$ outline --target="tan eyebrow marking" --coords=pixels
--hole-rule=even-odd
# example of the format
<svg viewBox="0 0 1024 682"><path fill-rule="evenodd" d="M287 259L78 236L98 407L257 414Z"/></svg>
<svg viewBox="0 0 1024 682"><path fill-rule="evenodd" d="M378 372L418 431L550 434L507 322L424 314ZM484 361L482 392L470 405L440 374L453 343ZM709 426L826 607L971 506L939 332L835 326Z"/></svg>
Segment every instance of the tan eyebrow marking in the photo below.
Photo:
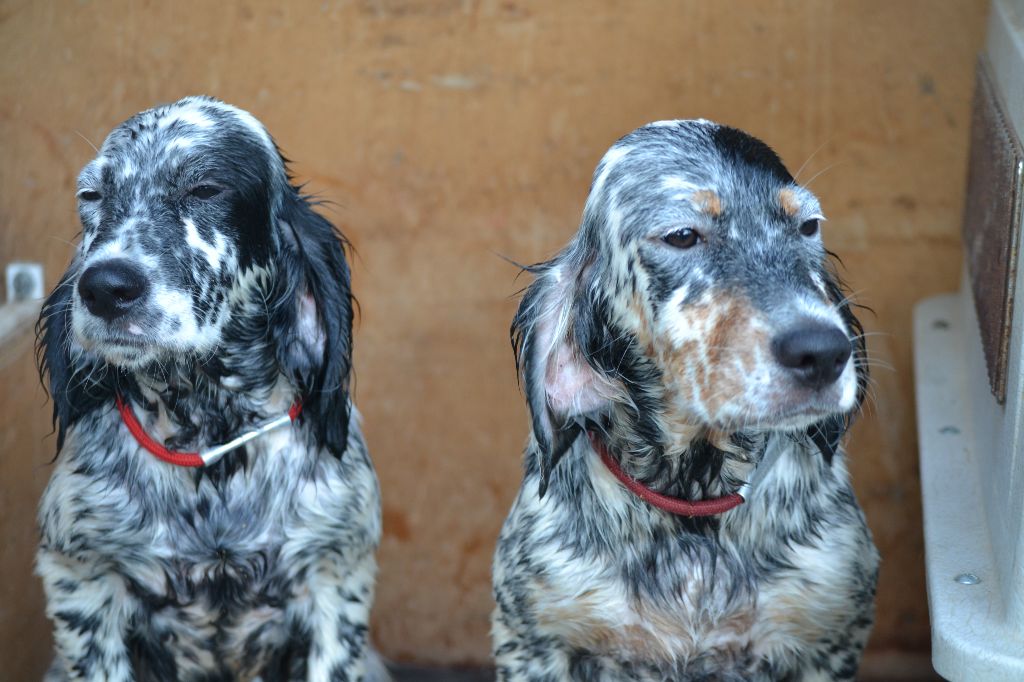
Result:
<svg viewBox="0 0 1024 682"><path fill-rule="evenodd" d="M796 193L791 188L784 188L779 191L778 196L779 203L786 215L791 217L796 216L800 208L800 204Z"/></svg>
<svg viewBox="0 0 1024 682"><path fill-rule="evenodd" d="M722 207L720 198L714 191L708 190L701 190L692 194L691 198L701 209L712 217L719 217L722 212Z"/></svg>

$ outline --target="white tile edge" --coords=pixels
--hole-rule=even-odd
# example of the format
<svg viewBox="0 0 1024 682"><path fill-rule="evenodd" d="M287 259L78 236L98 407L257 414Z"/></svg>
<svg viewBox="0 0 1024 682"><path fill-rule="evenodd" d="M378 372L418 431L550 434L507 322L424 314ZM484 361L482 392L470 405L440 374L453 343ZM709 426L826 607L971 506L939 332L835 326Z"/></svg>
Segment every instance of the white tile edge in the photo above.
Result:
<svg viewBox="0 0 1024 682"><path fill-rule="evenodd" d="M1024 633L1012 629L1006 622L990 540L973 449L973 429L965 367L965 329L959 293L925 299L914 308L914 354L926 560L927 585L932 627L932 659L937 672L949 680L968 682L1019 682L1024 679ZM973 573L982 579L979 585L962 585L954 579L961 573Z"/></svg>

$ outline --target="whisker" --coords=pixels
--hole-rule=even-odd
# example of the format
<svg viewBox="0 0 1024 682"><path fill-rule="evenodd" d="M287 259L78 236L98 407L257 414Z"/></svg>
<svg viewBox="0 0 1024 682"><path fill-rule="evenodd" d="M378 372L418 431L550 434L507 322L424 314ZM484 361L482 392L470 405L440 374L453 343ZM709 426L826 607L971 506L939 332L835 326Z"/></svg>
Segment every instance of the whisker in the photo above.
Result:
<svg viewBox="0 0 1024 682"><path fill-rule="evenodd" d="M89 145L97 155L101 152L94 143L87 137L83 133L76 129L77 130L72 131L77 135Z"/></svg>
<svg viewBox="0 0 1024 682"><path fill-rule="evenodd" d="M824 168L820 171L815 174L802 185L805 187L809 187L812 182L820 176L835 167L842 165L846 163L845 161L837 161Z"/></svg>
<svg viewBox="0 0 1024 682"><path fill-rule="evenodd" d="M77 249L79 245L79 242L75 242L59 237L55 235L48 235L48 238L57 241L61 242L70 246L73 248Z"/></svg>
<svg viewBox="0 0 1024 682"><path fill-rule="evenodd" d="M799 184L799 177L801 173L811 161L831 140L827 140L818 146L793 175L794 181Z"/></svg>

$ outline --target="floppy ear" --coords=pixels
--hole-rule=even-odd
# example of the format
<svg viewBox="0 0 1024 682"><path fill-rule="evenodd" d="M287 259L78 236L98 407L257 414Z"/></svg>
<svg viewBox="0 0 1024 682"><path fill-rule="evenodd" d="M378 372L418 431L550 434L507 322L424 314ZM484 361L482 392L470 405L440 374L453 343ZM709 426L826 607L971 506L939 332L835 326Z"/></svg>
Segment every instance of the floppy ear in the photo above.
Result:
<svg viewBox="0 0 1024 682"><path fill-rule="evenodd" d="M301 418L311 424L318 444L340 458L346 450L350 412L348 393L351 359L352 300L350 290L350 276L345 254L346 241L331 223L313 211L310 201L289 185L277 216L282 246L278 264L281 290L270 326L279 365L300 390L302 403Z"/></svg>
<svg viewBox="0 0 1024 682"><path fill-rule="evenodd" d="M581 285L581 273L572 273L572 267L559 263L560 258L532 269L538 278L527 290L512 324L511 334L517 367L523 382L538 450L537 455L540 474L540 496L544 495L554 468L582 430L586 418L600 413L608 408L617 392L614 383L592 365L580 340L592 323L593 307L588 304L589 296Z"/></svg>
<svg viewBox="0 0 1024 682"><path fill-rule="evenodd" d="M852 356L856 375L857 389L855 406L848 412L840 415L833 415L809 427L807 432L811 439L821 452L827 463L831 462L843 436L850 427L863 402L869 376L863 325L853 313L849 298L839 277L831 268L824 268L821 273L829 300L836 306L847 330L852 334L854 346ZM835 258L834 254L828 253L831 257Z"/></svg>
<svg viewBox="0 0 1024 682"><path fill-rule="evenodd" d="M40 316L36 324L36 359L39 370L41 383L48 392L53 403L53 425L57 434L57 455L61 452L68 429L84 415L102 404L112 404L112 387L110 373L99 367L102 363L79 352L72 360L70 330L70 311L73 288L74 268L69 268L42 306ZM90 362L98 363L96 367L89 367Z"/></svg>

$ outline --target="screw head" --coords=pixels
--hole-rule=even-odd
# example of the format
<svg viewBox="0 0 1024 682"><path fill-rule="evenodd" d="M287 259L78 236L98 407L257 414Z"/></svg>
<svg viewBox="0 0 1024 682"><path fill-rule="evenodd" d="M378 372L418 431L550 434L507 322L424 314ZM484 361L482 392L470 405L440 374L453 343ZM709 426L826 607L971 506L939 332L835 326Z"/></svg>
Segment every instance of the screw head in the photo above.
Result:
<svg viewBox="0 0 1024 682"><path fill-rule="evenodd" d="M14 276L13 284L14 286L14 294L15 300L21 301L29 298L34 288L34 280L31 274L25 271L19 271Z"/></svg>
<svg viewBox="0 0 1024 682"><path fill-rule="evenodd" d="M981 583L981 578L972 573L962 573L957 575L954 579L957 583L964 585L975 585Z"/></svg>
<svg viewBox="0 0 1024 682"><path fill-rule="evenodd" d="M40 299L44 296L43 283L43 269L41 264L28 262L11 262L6 265L4 275L7 293L6 302L9 303L34 299Z"/></svg>

